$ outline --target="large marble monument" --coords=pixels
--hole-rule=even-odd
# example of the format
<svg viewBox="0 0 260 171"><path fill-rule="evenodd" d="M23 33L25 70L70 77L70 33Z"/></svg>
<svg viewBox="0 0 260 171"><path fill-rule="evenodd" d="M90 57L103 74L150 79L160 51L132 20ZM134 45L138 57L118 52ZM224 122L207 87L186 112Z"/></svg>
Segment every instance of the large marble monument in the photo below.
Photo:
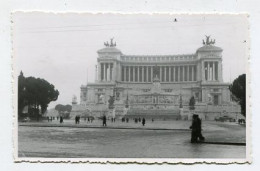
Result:
<svg viewBox="0 0 260 171"><path fill-rule="evenodd" d="M110 96L115 96L115 113L116 117L121 117L127 113L134 115L143 115L140 111L149 110L159 110L171 111L173 116L179 111L180 105L180 94L182 101L182 109L184 114L189 112L189 100L193 95L196 101L195 112L203 115L204 119L212 120L216 117L220 116L225 112L231 116L235 116L240 113L240 109L238 105L230 100L229 84L223 82L222 63L222 48L215 46L216 41L211 39L207 35L202 47L198 48L194 54L170 55L127 55L122 53L117 47L116 42L112 39L104 43L105 47L97 51L98 56L97 59L96 81L80 87L81 92L80 99L80 104L74 104L74 109L87 109L91 111L92 115L98 117L108 113L108 100ZM128 98L129 106L126 111L126 98ZM159 112L156 117L161 117Z"/></svg>

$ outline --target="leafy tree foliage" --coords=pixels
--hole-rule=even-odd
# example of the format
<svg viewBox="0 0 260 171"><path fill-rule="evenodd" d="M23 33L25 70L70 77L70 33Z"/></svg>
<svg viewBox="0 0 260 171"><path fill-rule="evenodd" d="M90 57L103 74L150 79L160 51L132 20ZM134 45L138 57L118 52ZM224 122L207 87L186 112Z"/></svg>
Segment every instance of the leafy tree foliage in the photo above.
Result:
<svg viewBox="0 0 260 171"><path fill-rule="evenodd" d="M195 110L195 99L193 95L190 99L189 104L189 109L191 110Z"/></svg>
<svg viewBox="0 0 260 171"><path fill-rule="evenodd" d="M28 106L28 113L31 115L39 117L39 114L43 114L47 109L48 105L51 101L56 101L59 95L59 91L55 89L54 85L50 84L49 82L45 80L40 78L30 77L24 77L22 70L18 78L18 112L19 116L22 112L22 111L25 106Z"/></svg>
<svg viewBox="0 0 260 171"><path fill-rule="evenodd" d="M55 106L55 111L56 109L59 113L61 115L65 118L69 118L70 113L72 109L72 106L70 105L65 105L59 104Z"/></svg>
<svg viewBox="0 0 260 171"><path fill-rule="evenodd" d="M241 107L241 112L245 117L246 115L246 74L243 74L241 75L233 81L233 82L230 86L229 88L232 94L236 97L235 100L238 101Z"/></svg>

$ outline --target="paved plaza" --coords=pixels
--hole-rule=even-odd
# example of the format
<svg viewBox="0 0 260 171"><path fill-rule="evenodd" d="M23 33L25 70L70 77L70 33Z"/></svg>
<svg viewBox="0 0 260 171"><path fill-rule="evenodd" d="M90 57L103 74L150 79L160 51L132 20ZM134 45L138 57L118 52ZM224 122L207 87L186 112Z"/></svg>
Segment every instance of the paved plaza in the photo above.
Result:
<svg viewBox="0 0 260 171"><path fill-rule="evenodd" d="M191 121L154 121L156 122L147 121L146 125L142 127L141 123L136 124L132 121L123 124L120 120L113 123L108 122L108 127L101 127L102 121L96 120L92 123L82 121L78 126L71 120L65 120L63 124L59 124L57 120L50 122L39 122L19 123L18 134L18 153L19 157L42 157L65 158L89 158L93 157L114 158L191 158L246 158L246 146L228 145L204 144L190 144L190 132L189 128ZM245 143L246 133L245 126L234 123L224 122L204 121L202 126L203 134L206 138L206 142Z"/></svg>

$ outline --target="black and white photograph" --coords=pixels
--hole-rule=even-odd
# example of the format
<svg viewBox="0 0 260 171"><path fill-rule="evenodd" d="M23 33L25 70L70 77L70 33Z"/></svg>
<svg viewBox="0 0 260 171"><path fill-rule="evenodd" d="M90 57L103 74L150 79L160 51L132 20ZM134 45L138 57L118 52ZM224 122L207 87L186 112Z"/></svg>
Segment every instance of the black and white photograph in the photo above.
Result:
<svg viewBox="0 0 260 171"><path fill-rule="evenodd" d="M248 18L247 14L216 14L155 13L151 14L89 13L70 13L14 12L12 16L12 39L15 119L14 126L14 155L16 161L66 161L70 160L81 161L166 162L172 163L205 161L226 163L233 162L243 163L250 162L251 156L249 97L248 93L249 67L248 63L250 43Z"/></svg>

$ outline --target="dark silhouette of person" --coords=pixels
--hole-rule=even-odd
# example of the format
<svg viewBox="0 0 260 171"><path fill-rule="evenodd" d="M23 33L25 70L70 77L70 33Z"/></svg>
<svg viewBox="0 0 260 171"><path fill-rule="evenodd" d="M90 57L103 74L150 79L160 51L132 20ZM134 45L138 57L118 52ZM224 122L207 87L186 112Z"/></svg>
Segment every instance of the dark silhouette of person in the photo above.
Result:
<svg viewBox="0 0 260 171"><path fill-rule="evenodd" d="M76 116L75 119L75 124L77 124L78 116Z"/></svg>
<svg viewBox="0 0 260 171"><path fill-rule="evenodd" d="M204 138L201 132L203 130L201 128L202 122L200 118L198 116L198 137L200 141L204 141L205 140L205 136Z"/></svg>
<svg viewBox="0 0 260 171"><path fill-rule="evenodd" d="M60 123L63 123L63 117L60 117Z"/></svg>
<svg viewBox="0 0 260 171"><path fill-rule="evenodd" d="M103 119L103 126L107 126L106 121L106 116L104 114Z"/></svg>
<svg viewBox="0 0 260 171"><path fill-rule="evenodd" d="M80 122L80 116L78 116L78 125Z"/></svg>
<svg viewBox="0 0 260 171"><path fill-rule="evenodd" d="M199 139L199 140L203 141L206 139L202 136L201 129L201 119L197 116L199 115L195 114L193 115L192 126L191 124L190 129L192 129L191 136L191 143L195 143L198 142L198 137Z"/></svg>
<svg viewBox="0 0 260 171"><path fill-rule="evenodd" d="M192 120L192 125L190 127L191 131L192 129L191 134L191 143L196 143L198 140L198 130L199 124L198 119L198 115L195 115L194 113Z"/></svg>
<svg viewBox="0 0 260 171"><path fill-rule="evenodd" d="M126 122L128 123L129 122L129 118L126 118Z"/></svg>
<svg viewBox="0 0 260 171"><path fill-rule="evenodd" d="M142 125L145 126L145 118L143 118L142 121Z"/></svg>
<svg viewBox="0 0 260 171"><path fill-rule="evenodd" d="M154 122L154 119L152 117L152 122Z"/></svg>
<svg viewBox="0 0 260 171"><path fill-rule="evenodd" d="M138 121L141 122L141 119L140 116Z"/></svg>

